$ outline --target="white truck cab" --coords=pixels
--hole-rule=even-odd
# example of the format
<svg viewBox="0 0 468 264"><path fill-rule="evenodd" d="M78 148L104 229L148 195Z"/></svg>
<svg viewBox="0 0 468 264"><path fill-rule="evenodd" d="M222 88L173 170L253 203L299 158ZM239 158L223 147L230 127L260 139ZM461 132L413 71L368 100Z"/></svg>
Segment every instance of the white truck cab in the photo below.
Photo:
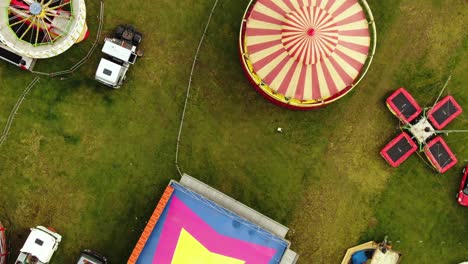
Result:
<svg viewBox="0 0 468 264"><path fill-rule="evenodd" d="M61 242L62 236L57 233L51 229L41 226L35 228L31 228L31 232L22 248L21 247L20 253L15 263L16 264L48 264L50 261L53 255L58 248L59 243Z"/></svg>
<svg viewBox="0 0 468 264"><path fill-rule="evenodd" d="M106 58L102 58L95 75L96 80L112 88L119 89L126 78L126 74L131 64L134 64L137 58L137 50L138 46L141 41L141 34L135 31L135 29L131 26L119 26L116 30L116 32L113 38L106 38L102 50L103 53L107 55Z"/></svg>

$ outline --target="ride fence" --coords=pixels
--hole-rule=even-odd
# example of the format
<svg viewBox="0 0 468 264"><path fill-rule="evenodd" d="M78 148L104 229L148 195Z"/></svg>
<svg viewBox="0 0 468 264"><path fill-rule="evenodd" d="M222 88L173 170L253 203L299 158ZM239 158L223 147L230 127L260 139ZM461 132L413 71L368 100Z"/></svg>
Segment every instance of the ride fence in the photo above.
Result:
<svg viewBox="0 0 468 264"><path fill-rule="evenodd" d="M83 65L87 62L92 55L96 48L98 44L103 30L104 16L104 2L105 1L101 0L100 5L99 23L97 32L96 37L90 49L84 57L78 62L70 68L66 70L56 72L52 72L30 71L33 73L38 75L42 75L46 76L53 77L69 74L74 72ZM26 96L39 80L41 78L36 77L24 90L17 101L12 110L8 118L0 139L0 148L6 140L14 120L16 114L18 110Z"/></svg>
<svg viewBox="0 0 468 264"><path fill-rule="evenodd" d="M184 125L185 117L186 112L190 95L191 87L193 76L197 61L200 50L203 43L213 15L218 3L218 0L215 1L210 12L202 35L195 53L194 58L191 69L187 88L186 93L185 101L182 113L181 112L180 124L177 138L175 158L175 165L177 170L181 177L184 175L179 165L179 161L180 141Z"/></svg>
<svg viewBox="0 0 468 264"><path fill-rule="evenodd" d="M16 103L11 111L1 136L0 139L0 148L6 140L15 117L19 108L24 100L26 96L30 91L36 84L39 81L40 77L35 77L31 83L26 87L18 99Z"/></svg>

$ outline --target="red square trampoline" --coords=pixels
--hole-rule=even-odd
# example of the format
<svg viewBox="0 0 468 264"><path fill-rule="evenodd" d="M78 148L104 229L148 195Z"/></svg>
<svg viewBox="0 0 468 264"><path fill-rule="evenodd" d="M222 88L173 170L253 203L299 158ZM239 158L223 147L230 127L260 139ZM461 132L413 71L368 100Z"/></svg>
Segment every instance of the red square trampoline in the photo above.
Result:
<svg viewBox="0 0 468 264"><path fill-rule="evenodd" d="M394 92L391 96L387 98L386 103L391 112L401 120L407 123L412 121L421 114L422 110L413 97L403 88L400 88Z"/></svg>
<svg viewBox="0 0 468 264"><path fill-rule="evenodd" d="M384 147L380 153L389 164L393 167L397 167L409 157L413 153L417 150L418 147L407 133L403 132Z"/></svg>
<svg viewBox="0 0 468 264"><path fill-rule="evenodd" d="M433 107L432 109L428 111L428 118L432 124L436 129L443 129L445 126L462 113L462 109L452 96L447 96Z"/></svg>
<svg viewBox="0 0 468 264"><path fill-rule="evenodd" d="M452 151L451 151L442 137L438 136L427 144L424 148L425 153L432 165L436 168L439 173L444 173L451 168L458 162L455 156Z"/></svg>

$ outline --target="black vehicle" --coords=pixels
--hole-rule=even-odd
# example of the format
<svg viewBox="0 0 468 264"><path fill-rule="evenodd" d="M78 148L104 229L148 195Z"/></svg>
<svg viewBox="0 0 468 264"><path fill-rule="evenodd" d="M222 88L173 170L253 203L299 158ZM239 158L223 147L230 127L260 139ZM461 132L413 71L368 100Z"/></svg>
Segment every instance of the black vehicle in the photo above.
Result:
<svg viewBox="0 0 468 264"><path fill-rule="evenodd" d="M114 38L119 39L121 39L130 44L137 46L141 43L142 38L142 34L141 33L136 31L135 27L132 25L118 25L114 32Z"/></svg>
<svg viewBox="0 0 468 264"><path fill-rule="evenodd" d="M7 46L0 43L0 59L1 59L19 67L22 69L27 70L32 70L36 62L36 59L34 59L20 55L13 50Z"/></svg>
<svg viewBox="0 0 468 264"><path fill-rule="evenodd" d="M77 264L106 264L108 263L106 258L100 254L88 249L87 249L82 252L78 261Z"/></svg>

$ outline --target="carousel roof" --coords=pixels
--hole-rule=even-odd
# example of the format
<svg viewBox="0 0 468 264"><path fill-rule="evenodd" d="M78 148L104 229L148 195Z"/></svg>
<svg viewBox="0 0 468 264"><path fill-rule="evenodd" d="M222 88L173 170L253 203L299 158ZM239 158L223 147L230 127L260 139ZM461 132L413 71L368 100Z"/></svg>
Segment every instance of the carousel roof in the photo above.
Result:
<svg viewBox="0 0 468 264"><path fill-rule="evenodd" d="M245 15L241 36L241 51L244 56L246 69L252 79L264 93L283 103L290 104L289 100L299 106L305 107L313 105L328 103L340 97L353 88L366 68L366 62L374 49L371 45L371 36L370 25L366 13L371 16L370 11L362 6L358 0L260 0L252 1Z"/></svg>

